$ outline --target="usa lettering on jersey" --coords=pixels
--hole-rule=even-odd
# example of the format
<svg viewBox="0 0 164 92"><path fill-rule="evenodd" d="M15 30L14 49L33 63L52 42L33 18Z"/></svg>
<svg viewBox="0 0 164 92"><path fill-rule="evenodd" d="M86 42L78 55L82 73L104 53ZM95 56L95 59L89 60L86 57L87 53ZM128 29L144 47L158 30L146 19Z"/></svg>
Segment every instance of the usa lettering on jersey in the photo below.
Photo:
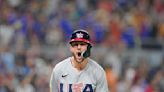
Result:
<svg viewBox="0 0 164 92"><path fill-rule="evenodd" d="M60 91L58 92L64 92L63 89L64 91L63 87L64 85L68 85L68 92L93 92L93 88L91 84L85 84L81 83L75 84L66 84L60 83Z"/></svg>

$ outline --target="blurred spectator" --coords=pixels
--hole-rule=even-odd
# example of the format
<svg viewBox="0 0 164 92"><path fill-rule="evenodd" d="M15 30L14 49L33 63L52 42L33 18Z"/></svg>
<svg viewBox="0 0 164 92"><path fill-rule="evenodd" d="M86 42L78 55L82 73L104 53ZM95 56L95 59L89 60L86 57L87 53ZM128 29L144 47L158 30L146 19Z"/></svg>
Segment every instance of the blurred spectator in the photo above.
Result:
<svg viewBox="0 0 164 92"><path fill-rule="evenodd" d="M125 40L125 44L126 43L128 48L134 48L135 44L135 36L136 38L135 34L136 36L136 31L134 27L130 25L127 25L123 31L122 34L122 38L124 42Z"/></svg>
<svg viewBox="0 0 164 92"><path fill-rule="evenodd" d="M113 74L112 67L113 66L109 65L105 67L105 70L107 79L108 87L110 90L110 92L117 92L117 84L118 78L115 74L114 72Z"/></svg>
<svg viewBox="0 0 164 92"><path fill-rule="evenodd" d="M11 40L13 35L14 35L14 28L13 30L12 26L8 25L4 24L6 25L0 25L0 41L1 45L0 46L8 46Z"/></svg>
<svg viewBox="0 0 164 92"><path fill-rule="evenodd" d="M161 74L162 76L160 81L158 85L158 88L160 92L163 92L164 90L164 66L163 68L164 64L164 57L161 61L160 65L161 69Z"/></svg>
<svg viewBox="0 0 164 92"><path fill-rule="evenodd" d="M17 85L15 89L15 92L35 92L35 90L33 86L29 83L31 81L27 78L26 77L22 78L18 81L20 81L20 84Z"/></svg>
<svg viewBox="0 0 164 92"><path fill-rule="evenodd" d="M158 84L162 77L162 74L161 67L154 67L156 68L152 68L148 73L146 80L148 85L147 86L145 90L145 92L155 92L153 91L158 92L159 92Z"/></svg>
<svg viewBox="0 0 164 92"><path fill-rule="evenodd" d="M5 65L6 69L5 68L6 72L13 73L14 72L15 64L15 60L14 53L10 52L10 48L8 47L4 48L3 50L0 54L1 59L2 61Z"/></svg>
<svg viewBox="0 0 164 92"><path fill-rule="evenodd" d="M116 49L114 49L112 50L106 54L105 58L103 59L105 60L103 64L106 65L111 65L112 67L112 71L116 77L117 79L120 75L121 65L121 61L119 55L119 51L116 51Z"/></svg>
<svg viewBox="0 0 164 92"><path fill-rule="evenodd" d="M51 28L50 27L47 31L47 34L45 40L47 43L47 44L51 45L55 45L56 46L62 44L62 43L64 40L63 36L64 34L62 32L60 27L59 26L55 26Z"/></svg>
<svg viewBox="0 0 164 92"><path fill-rule="evenodd" d="M144 90L146 86L145 80L149 67L149 65L147 60L144 56L144 58L140 58L138 62L136 63L138 63L136 67L136 72L133 79L132 80L131 88L130 89L131 91L129 92L144 92Z"/></svg>

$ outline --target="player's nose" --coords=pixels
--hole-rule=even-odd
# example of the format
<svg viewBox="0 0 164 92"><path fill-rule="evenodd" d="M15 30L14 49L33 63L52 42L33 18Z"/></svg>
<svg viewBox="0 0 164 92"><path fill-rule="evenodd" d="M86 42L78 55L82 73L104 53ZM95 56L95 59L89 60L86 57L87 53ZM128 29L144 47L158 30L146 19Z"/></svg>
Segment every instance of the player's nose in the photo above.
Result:
<svg viewBox="0 0 164 92"><path fill-rule="evenodd" d="M81 48L81 44L78 44L77 47L79 50Z"/></svg>

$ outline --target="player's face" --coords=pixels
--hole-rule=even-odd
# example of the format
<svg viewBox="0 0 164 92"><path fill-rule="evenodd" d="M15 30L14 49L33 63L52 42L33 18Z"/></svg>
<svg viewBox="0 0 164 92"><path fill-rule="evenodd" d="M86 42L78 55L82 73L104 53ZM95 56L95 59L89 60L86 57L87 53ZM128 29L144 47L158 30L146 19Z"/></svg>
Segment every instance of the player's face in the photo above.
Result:
<svg viewBox="0 0 164 92"><path fill-rule="evenodd" d="M78 63L82 62L83 58L81 55L78 54L81 53L87 50L87 48L88 44L84 42L72 42L70 47L70 51L74 54L73 55L77 62L80 62Z"/></svg>

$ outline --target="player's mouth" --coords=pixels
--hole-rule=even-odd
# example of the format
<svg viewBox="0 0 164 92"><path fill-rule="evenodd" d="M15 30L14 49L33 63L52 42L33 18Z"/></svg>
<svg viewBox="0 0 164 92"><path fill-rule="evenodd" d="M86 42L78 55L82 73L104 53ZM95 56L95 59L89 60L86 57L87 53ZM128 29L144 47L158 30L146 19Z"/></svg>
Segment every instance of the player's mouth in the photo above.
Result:
<svg viewBox="0 0 164 92"><path fill-rule="evenodd" d="M77 52L76 57L77 59L81 60L83 58L82 53L83 52Z"/></svg>
<svg viewBox="0 0 164 92"><path fill-rule="evenodd" d="M76 62L81 63L83 61L84 57L83 56L83 52L77 52L75 56Z"/></svg>
<svg viewBox="0 0 164 92"><path fill-rule="evenodd" d="M83 59L82 54L82 52L77 52L76 57L76 61L79 63L81 63Z"/></svg>
<svg viewBox="0 0 164 92"><path fill-rule="evenodd" d="M81 57L81 54L83 53L79 52L77 53L78 57Z"/></svg>

